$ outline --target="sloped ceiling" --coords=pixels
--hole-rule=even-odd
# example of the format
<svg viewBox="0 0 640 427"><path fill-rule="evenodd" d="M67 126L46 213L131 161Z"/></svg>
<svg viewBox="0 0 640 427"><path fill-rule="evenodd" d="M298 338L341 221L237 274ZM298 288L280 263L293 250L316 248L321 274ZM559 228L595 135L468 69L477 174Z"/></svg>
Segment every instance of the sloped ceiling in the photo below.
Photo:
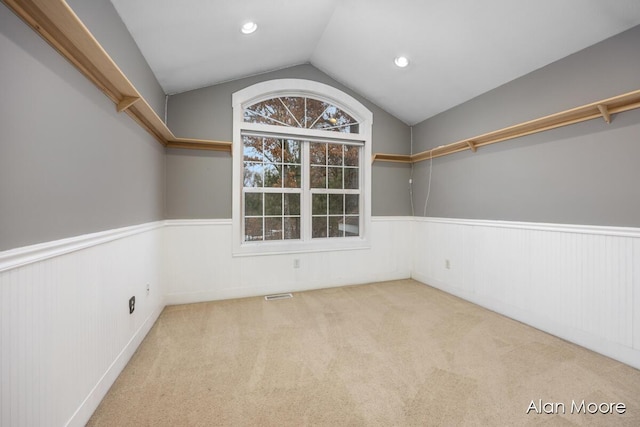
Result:
<svg viewBox="0 0 640 427"><path fill-rule="evenodd" d="M632 27L640 24L640 1L635 0L331 0L111 0L167 94L173 94L303 63L310 63L405 122L412 125L525 74ZM239 27L248 20L258 23L258 31L249 35L242 34ZM408 56L410 65L402 69L394 66L394 58L399 55Z"/></svg>

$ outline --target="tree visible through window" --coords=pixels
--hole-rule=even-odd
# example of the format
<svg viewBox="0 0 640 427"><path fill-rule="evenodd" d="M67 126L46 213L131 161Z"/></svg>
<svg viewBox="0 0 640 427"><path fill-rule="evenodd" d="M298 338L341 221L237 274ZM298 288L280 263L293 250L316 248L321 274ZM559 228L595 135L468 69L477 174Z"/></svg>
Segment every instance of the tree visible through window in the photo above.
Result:
<svg viewBox="0 0 640 427"><path fill-rule="evenodd" d="M306 80L283 79L259 83L234 93L234 153L233 206L234 253L272 253L293 251L346 249L367 247L369 243L370 205L371 112L354 98L330 86Z"/></svg>
<svg viewBox="0 0 640 427"><path fill-rule="evenodd" d="M302 174L301 155L301 142L296 140L254 136L243 136L244 163L243 172L245 241L266 240L300 239L301 234L301 205L300 207Z"/></svg>
<svg viewBox="0 0 640 427"><path fill-rule="evenodd" d="M359 236L360 195L359 174L360 169L359 164L359 147L335 143L310 143L310 190L312 201L312 238L327 237Z"/></svg>
<svg viewBox="0 0 640 427"><path fill-rule="evenodd" d="M334 142L312 142L302 139L272 137L258 134L242 136L243 149L244 241L274 240L293 240L297 239L360 236L360 146ZM256 103L244 109L244 122L348 133L357 133L359 125L355 119L345 112L329 103L305 97L278 97ZM304 236L302 229L302 216L311 217L311 236ZM301 202L310 197L310 209Z"/></svg>
<svg viewBox="0 0 640 427"><path fill-rule="evenodd" d="M359 133L359 125L355 119L345 112L330 103L306 97L277 97L257 103L244 109L244 122L258 123L330 131L350 133Z"/></svg>

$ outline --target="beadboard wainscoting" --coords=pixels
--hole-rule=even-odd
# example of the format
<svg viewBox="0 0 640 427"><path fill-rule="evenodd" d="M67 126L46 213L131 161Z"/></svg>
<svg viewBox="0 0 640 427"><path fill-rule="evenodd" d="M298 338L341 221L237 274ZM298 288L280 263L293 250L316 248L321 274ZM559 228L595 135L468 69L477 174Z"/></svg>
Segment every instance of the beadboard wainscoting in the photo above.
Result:
<svg viewBox="0 0 640 427"><path fill-rule="evenodd" d="M409 217L372 217L371 247L366 249L245 256L233 256L232 227L231 220L166 220L164 276L166 280L166 304L178 304L288 292L406 278L410 277L412 264L410 239L413 219Z"/></svg>
<svg viewBox="0 0 640 427"><path fill-rule="evenodd" d="M87 421L155 321L164 306L164 294L160 274L163 222L158 222L97 233L1 252L0 261L0 426L84 426ZM129 314L129 298L136 296L135 312Z"/></svg>
<svg viewBox="0 0 640 427"><path fill-rule="evenodd" d="M422 282L621 361L640 369L640 229L408 217L373 217L370 248L343 251L233 256L231 220L171 220L135 226L0 252L0 425L84 425L166 305L280 293L413 277ZM129 315L128 299L136 296L135 312Z"/></svg>
<svg viewBox="0 0 640 427"><path fill-rule="evenodd" d="M635 367L640 369L640 230L635 228L584 226L494 221L416 218L413 225L413 264L412 277L422 282Z"/></svg>

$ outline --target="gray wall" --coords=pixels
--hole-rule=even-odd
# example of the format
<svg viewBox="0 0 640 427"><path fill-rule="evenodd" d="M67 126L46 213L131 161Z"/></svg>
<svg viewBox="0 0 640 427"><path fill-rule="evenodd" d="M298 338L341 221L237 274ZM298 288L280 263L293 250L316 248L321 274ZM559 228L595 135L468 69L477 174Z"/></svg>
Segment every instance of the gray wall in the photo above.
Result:
<svg viewBox="0 0 640 427"><path fill-rule="evenodd" d="M164 92L125 25L117 13L110 0L67 0L67 2L85 25L131 82L163 121L165 112L165 96Z"/></svg>
<svg viewBox="0 0 640 427"><path fill-rule="evenodd" d="M0 245L1 250L124 226L162 219L164 200L164 149L127 115L116 113L114 104L100 91L9 10L3 3L0 8L0 112Z"/></svg>
<svg viewBox="0 0 640 427"><path fill-rule="evenodd" d="M373 113L373 152L382 152L408 154L410 149L410 127L370 102L332 79L311 65L302 65L171 96L169 100L168 124L176 136L227 141L232 141L232 93L261 81L283 78L297 78L318 81L335 87L349 94L367 106ZM167 151L167 218L231 218L231 186L232 160L230 155L172 149ZM410 167L377 162L373 164L372 189L372 215L410 215L410 200L406 189L410 171Z"/></svg>
<svg viewBox="0 0 640 427"><path fill-rule="evenodd" d="M615 115L610 125L601 120L590 121L481 148L476 153L464 152L433 160L432 180L427 216L442 217L626 226L640 226L640 166L640 109ZM640 89L640 26L627 31L533 72L414 126L414 153L602 99ZM422 216L427 192L429 160L414 165L414 200L417 214Z"/></svg>

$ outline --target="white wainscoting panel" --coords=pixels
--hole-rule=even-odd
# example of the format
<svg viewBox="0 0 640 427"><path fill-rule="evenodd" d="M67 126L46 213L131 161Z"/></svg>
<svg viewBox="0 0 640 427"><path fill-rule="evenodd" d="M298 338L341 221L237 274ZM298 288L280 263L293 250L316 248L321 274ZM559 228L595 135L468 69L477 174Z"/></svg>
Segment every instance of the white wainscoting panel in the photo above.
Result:
<svg viewBox="0 0 640 427"><path fill-rule="evenodd" d="M412 260L410 240L413 219L405 217L374 217L372 223L371 248L328 252L318 252L247 256L232 256L232 226L230 220L185 220L167 221L164 266L167 290L166 304L175 304L264 295L281 292L288 292L406 278L410 277ZM294 261L299 259L299 268L294 268Z"/></svg>
<svg viewBox="0 0 640 427"><path fill-rule="evenodd" d="M372 220L371 249L233 257L231 220L179 220L133 226L0 253L0 426L60 425L83 426L166 305L261 295L413 277L425 283L621 361L640 369L640 229L426 218L377 217ZM136 312L129 314L127 301L136 295Z"/></svg>
<svg viewBox="0 0 640 427"><path fill-rule="evenodd" d="M161 222L89 235L0 253L0 262L4 270L0 274L0 425L5 426L81 426L85 424L154 322L164 306L160 264L163 228ZM136 295L136 310L130 315L128 309L128 299ZM150 284L150 294L146 295L146 284Z"/></svg>
<svg viewBox="0 0 640 427"><path fill-rule="evenodd" d="M635 238L633 244L633 294L632 298L633 314L633 348L638 351L640 351L640 238Z"/></svg>
<svg viewBox="0 0 640 427"><path fill-rule="evenodd" d="M640 230L628 228L519 223L514 222L416 218L414 223L412 276L418 280L633 366L640 369Z"/></svg>

